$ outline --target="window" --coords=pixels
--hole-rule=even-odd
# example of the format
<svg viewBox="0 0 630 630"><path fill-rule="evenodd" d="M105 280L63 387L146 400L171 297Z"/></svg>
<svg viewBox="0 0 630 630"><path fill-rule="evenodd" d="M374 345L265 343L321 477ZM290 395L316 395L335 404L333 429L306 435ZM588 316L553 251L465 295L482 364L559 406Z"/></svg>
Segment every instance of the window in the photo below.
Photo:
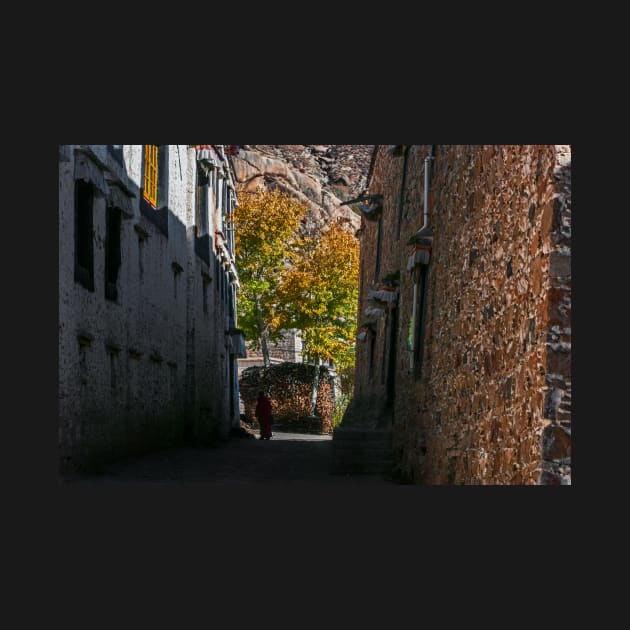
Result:
<svg viewBox="0 0 630 630"><path fill-rule="evenodd" d="M215 184L217 177L215 168L211 168L208 172L208 193L209 197L208 202L209 208L213 208L217 205L214 198L215 196ZM210 215L208 220L212 221L212 217Z"/></svg>
<svg viewBox="0 0 630 630"><path fill-rule="evenodd" d="M213 192L212 183L212 169L208 170L198 162L195 195L195 233L194 248L195 252L207 265L211 265L212 238L210 235L210 230L212 222L212 218L210 210L210 196Z"/></svg>
<svg viewBox="0 0 630 630"><path fill-rule="evenodd" d="M164 235L168 237L168 182L169 178L168 159L168 145L143 145L142 178L142 192L140 204L140 209L143 215L153 222Z"/></svg>
<svg viewBox="0 0 630 630"><path fill-rule="evenodd" d="M394 307L390 313L390 337L389 352L387 372L386 397L386 405L388 406L393 404L395 398L396 380L397 350L398 326L398 308Z"/></svg>
<svg viewBox="0 0 630 630"><path fill-rule="evenodd" d="M234 213L235 199L233 191L229 188L226 187L227 191L225 211L225 233L227 238L229 251L233 253L234 251Z"/></svg>
<svg viewBox="0 0 630 630"><path fill-rule="evenodd" d="M427 296L428 276L428 269L424 264L419 267L419 304L416 309L416 320L413 324L414 328L413 349L413 359L414 375L420 379L422 368L425 325L425 317ZM417 269L414 273L418 273Z"/></svg>
<svg viewBox="0 0 630 630"><path fill-rule="evenodd" d="M223 209L222 202L222 194L224 181L222 176L220 174L217 178L216 197L216 209L218 213L222 213Z"/></svg>
<svg viewBox="0 0 630 630"><path fill-rule="evenodd" d="M158 166L158 145L145 145L144 150L144 165L143 194L144 198L151 204L153 208L157 208L157 188Z"/></svg>
<svg viewBox="0 0 630 630"><path fill-rule="evenodd" d="M209 179L204 169L198 165L197 170L196 202L195 207L195 231L197 238L208 233L208 197Z"/></svg>
<svg viewBox="0 0 630 630"><path fill-rule="evenodd" d="M121 211L113 207L108 207L106 211L106 228L105 251L105 297L109 300L116 301L118 296L117 293L117 282L121 259Z"/></svg>
<svg viewBox="0 0 630 630"><path fill-rule="evenodd" d="M107 145L108 151L117 162L122 166L124 165L123 152L123 145Z"/></svg>
<svg viewBox="0 0 630 630"><path fill-rule="evenodd" d="M214 201L214 209L219 212L220 206L220 186L221 178L219 172L216 172L214 178L214 189L213 193Z"/></svg>
<svg viewBox="0 0 630 630"><path fill-rule="evenodd" d="M94 191L92 184L78 178L75 182L75 281L90 291L94 291L93 271L94 267L93 252L93 213Z"/></svg>

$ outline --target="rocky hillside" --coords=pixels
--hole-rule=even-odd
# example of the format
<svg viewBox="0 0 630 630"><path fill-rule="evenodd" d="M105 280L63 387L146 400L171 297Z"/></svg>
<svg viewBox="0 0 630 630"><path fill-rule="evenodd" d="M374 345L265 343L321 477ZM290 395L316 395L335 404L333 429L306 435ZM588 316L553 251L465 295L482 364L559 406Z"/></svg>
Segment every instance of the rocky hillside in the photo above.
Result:
<svg viewBox="0 0 630 630"><path fill-rule="evenodd" d="M340 204L357 196L364 186L372 155L373 145L240 145L238 153L232 156L237 183L237 192L254 191L260 186L271 189L278 188L287 192L304 203L309 208L305 227L319 229L336 217L346 217L357 229L361 219L348 207Z"/></svg>

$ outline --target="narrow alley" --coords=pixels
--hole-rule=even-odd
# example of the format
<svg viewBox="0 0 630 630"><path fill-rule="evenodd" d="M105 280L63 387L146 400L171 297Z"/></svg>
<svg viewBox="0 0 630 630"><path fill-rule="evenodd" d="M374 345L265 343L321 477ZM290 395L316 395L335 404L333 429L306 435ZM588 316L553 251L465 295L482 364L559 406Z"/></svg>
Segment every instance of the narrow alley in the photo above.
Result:
<svg viewBox="0 0 630 630"><path fill-rule="evenodd" d="M332 437L328 435L318 435L276 432L270 441L262 441L256 438L234 438L210 448L181 447L164 450L143 456L124 459L105 466L100 472L92 474L69 474L62 480L69 483L90 484L142 483L185 484L206 483L224 485L235 485L267 483L278 485L329 484L348 486L395 486L385 476L377 474L332 474Z"/></svg>
<svg viewBox="0 0 630 630"><path fill-rule="evenodd" d="M57 460L61 481L73 484L157 483L174 484L348 484L374 486L572 485L572 342L571 145L58 145L58 359ZM272 441L255 439L269 427L274 426Z"/></svg>

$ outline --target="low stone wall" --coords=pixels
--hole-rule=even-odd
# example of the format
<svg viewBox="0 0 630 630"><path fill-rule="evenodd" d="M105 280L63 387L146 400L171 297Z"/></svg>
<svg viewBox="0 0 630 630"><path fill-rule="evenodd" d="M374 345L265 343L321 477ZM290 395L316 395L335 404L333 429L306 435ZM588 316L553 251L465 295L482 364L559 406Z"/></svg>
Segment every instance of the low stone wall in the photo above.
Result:
<svg viewBox="0 0 630 630"><path fill-rule="evenodd" d="M300 363L285 362L265 368L257 366L251 367L243 371L239 383L240 393L244 408L244 414L248 421L256 423L254 413L259 390L264 390L271 400L274 420L274 429L310 433L329 434L332 430L332 417L334 405L334 395L333 378L326 366L320 366L318 393L315 417L310 415L311 405L311 391L314 374L314 366Z"/></svg>

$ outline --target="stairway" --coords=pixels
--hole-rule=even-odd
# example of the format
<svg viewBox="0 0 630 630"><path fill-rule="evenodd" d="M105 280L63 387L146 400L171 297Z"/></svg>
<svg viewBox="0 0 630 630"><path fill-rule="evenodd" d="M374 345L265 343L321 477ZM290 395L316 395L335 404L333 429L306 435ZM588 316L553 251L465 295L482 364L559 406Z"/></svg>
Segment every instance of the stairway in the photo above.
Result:
<svg viewBox="0 0 630 630"><path fill-rule="evenodd" d="M359 427L339 426L333 431L332 448L332 472L336 474L381 474L386 477L391 476L392 466L392 433L391 428L381 429Z"/></svg>

